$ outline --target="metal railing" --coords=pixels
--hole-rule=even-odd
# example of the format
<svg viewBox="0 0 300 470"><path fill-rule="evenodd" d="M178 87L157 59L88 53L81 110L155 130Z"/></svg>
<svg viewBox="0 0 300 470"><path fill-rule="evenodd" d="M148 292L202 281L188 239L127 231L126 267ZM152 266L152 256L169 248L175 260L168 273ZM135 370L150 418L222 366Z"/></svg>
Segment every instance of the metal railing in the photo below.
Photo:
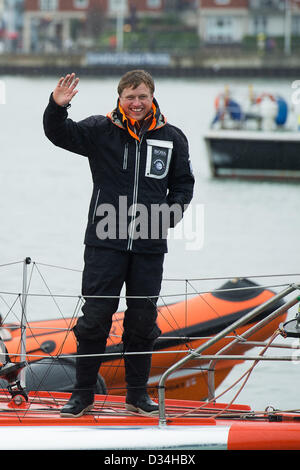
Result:
<svg viewBox="0 0 300 470"><path fill-rule="evenodd" d="M203 356L201 353L222 339L237 328L252 320L268 308L274 306L277 302L296 290L300 290L300 285L296 284L292 284L270 299L252 310L250 312L227 327L194 350L189 352L186 356L173 365L163 373L159 381L158 387L159 405L159 424L162 426L166 425L165 390L165 384L168 378L171 374L179 369L188 362L195 359L206 359L211 360L210 366L212 366L209 377L210 396L214 397L214 366L218 360L246 360L245 356L230 356L222 354L234 345L238 339L236 339L231 343L220 350L218 354L211 356ZM300 299L299 295L282 305L269 315L251 328L238 338L244 337L244 339L249 336L269 322L279 316L288 309L298 303ZM262 360L261 355L250 358L256 360ZM285 358L285 360L292 360L292 358ZM277 356L275 360L280 360Z"/></svg>

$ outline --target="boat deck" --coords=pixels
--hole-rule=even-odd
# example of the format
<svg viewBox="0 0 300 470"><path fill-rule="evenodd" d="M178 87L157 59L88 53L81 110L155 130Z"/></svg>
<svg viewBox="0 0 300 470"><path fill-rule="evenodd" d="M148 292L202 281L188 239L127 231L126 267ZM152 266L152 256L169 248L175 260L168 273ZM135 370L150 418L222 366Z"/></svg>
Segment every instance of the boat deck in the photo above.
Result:
<svg viewBox="0 0 300 470"><path fill-rule="evenodd" d="M60 410L69 399L71 393L42 391L36 392L29 392L28 401L18 395L15 400L10 398L4 389L0 395L0 425L46 425L74 425L79 426L100 424L110 426L132 426L136 425L147 426L155 426L159 424L159 414L151 416L125 410L125 396L96 395L93 409L86 414L79 418L61 417ZM215 416L221 413L232 416L240 416L252 411L248 405L228 405L221 403L215 404L199 401L166 399L166 425L189 425L216 424Z"/></svg>
<svg viewBox="0 0 300 470"><path fill-rule="evenodd" d="M28 402L21 400L20 405L9 399L5 390L0 395L0 449L37 450L161 450L183 451L190 450L296 450L300 449L300 412L283 412L272 410L261 412L253 412L249 406L245 405L178 400L166 400L166 423L162 427L157 416L148 416L126 411L125 406L125 398L121 396L97 395L93 409L81 418L62 418L58 412L71 394L59 392L33 392L29 394Z"/></svg>

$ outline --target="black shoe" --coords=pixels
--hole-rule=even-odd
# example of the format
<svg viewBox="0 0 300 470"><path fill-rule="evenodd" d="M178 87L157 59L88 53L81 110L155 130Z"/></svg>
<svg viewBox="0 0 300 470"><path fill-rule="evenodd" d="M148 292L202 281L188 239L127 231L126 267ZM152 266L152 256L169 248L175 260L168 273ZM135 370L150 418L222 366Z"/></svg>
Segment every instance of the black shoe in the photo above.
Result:
<svg viewBox="0 0 300 470"><path fill-rule="evenodd" d="M158 414L159 408L158 404L151 399L147 393L143 393L135 397L132 397L129 392L126 397L126 401L125 406L128 411L131 411L140 413L148 415L153 415Z"/></svg>
<svg viewBox="0 0 300 470"><path fill-rule="evenodd" d="M91 392L74 391L70 399L66 405L61 409L60 413L61 417L71 417L76 418L81 416L87 412L92 409L94 401L94 394Z"/></svg>

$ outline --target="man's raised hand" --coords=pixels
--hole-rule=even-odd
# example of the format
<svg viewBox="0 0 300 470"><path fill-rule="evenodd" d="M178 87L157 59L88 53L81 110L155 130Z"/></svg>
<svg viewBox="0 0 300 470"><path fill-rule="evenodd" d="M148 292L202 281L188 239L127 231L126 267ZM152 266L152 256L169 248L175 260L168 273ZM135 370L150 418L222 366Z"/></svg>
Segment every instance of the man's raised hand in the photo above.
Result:
<svg viewBox="0 0 300 470"><path fill-rule="evenodd" d="M56 87L53 93L53 98L56 103L61 106L66 106L78 92L76 88L80 78L75 78L75 73L72 73L60 78Z"/></svg>

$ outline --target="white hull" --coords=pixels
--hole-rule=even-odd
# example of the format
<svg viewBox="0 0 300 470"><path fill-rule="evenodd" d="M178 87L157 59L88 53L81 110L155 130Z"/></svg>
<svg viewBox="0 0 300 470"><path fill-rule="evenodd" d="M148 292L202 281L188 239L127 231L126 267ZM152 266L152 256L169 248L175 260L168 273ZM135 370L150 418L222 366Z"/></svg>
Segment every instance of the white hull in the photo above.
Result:
<svg viewBox="0 0 300 470"><path fill-rule="evenodd" d="M114 427L96 426L71 426L64 425L60 426L6 426L0 429L0 450L7 450L123 450L227 450L229 426L181 426L151 427L147 426L125 427L118 426Z"/></svg>

